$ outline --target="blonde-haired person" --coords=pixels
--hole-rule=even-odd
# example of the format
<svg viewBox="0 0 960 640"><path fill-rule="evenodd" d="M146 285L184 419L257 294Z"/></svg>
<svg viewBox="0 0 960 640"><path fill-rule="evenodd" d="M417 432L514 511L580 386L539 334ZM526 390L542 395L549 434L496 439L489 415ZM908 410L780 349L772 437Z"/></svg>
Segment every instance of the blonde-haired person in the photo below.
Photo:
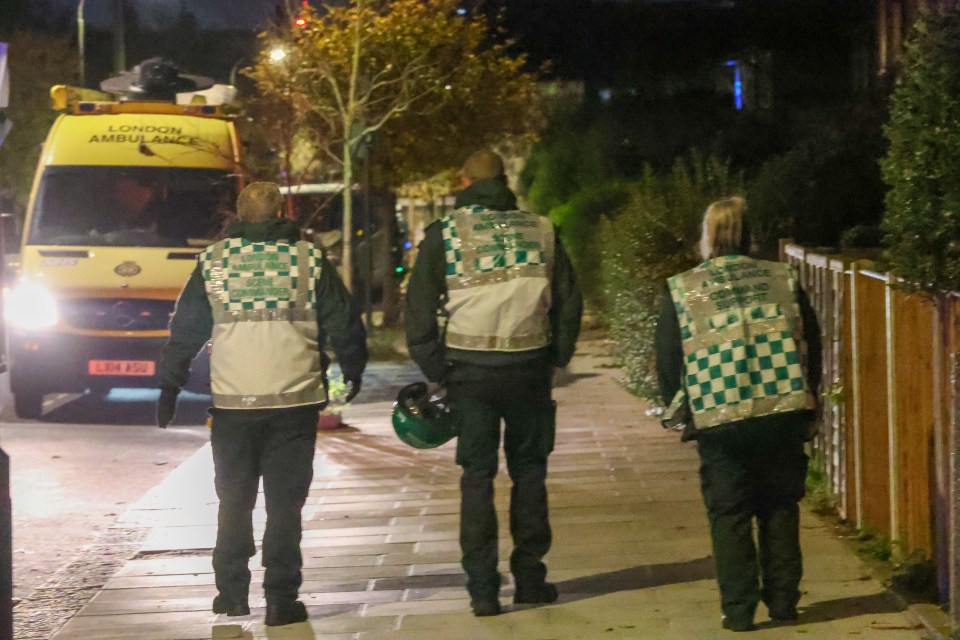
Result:
<svg viewBox="0 0 960 640"><path fill-rule="evenodd" d="M719 256L741 253L747 254L749 247L744 244L749 242L748 234L744 234L744 216L746 209L746 200L741 197L735 196L716 201L708 206L701 227L701 237L699 247L700 255L704 260Z"/></svg>
<svg viewBox="0 0 960 640"><path fill-rule="evenodd" d="M708 514L720 593L723 627L735 631L753 630L756 607L762 599L773 621L795 621L802 570L798 503L804 494L807 460L803 446L815 418L820 377L820 335L816 316L798 282L795 270L787 264L756 259L748 255L749 235L745 218L746 201L738 196L712 202L704 214L700 244L702 264L670 278L656 333L657 368L664 401L687 411L682 440L696 440L701 461L701 487ZM753 538L754 519L757 523L758 541Z"/></svg>
<svg viewBox="0 0 960 640"><path fill-rule="evenodd" d="M251 516L262 477L267 517L262 542L263 585L267 603L265 625L278 626L307 621L307 609L298 598L302 581L301 514L312 478L318 414L327 401L325 341L328 335L345 380L352 386L347 401L357 394L368 357L363 324L347 290L319 247L302 240L299 226L281 215L283 199L275 182L254 182L243 189L237 200L237 218L227 228L226 237L200 253L195 268L179 297L170 324L170 338L162 353L157 373L161 393L157 408L158 427L165 428L174 418L177 396L189 377L191 359L209 339L212 344L210 375L212 402L211 446L219 501L217 538L212 556L217 595L212 604L213 613L240 616L249 615L250 558L256 553Z"/></svg>

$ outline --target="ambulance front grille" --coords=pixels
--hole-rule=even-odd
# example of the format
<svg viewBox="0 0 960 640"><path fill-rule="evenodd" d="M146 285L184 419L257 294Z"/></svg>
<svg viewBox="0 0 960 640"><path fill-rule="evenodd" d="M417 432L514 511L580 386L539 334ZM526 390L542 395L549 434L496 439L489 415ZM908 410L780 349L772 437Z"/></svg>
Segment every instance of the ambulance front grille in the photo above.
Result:
<svg viewBox="0 0 960 640"><path fill-rule="evenodd" d="M102 299L74 299L61 301L59 311L65 324L76 329L110 331L150 331L167 329L174 307L174 300L108 298Z"/></svg>

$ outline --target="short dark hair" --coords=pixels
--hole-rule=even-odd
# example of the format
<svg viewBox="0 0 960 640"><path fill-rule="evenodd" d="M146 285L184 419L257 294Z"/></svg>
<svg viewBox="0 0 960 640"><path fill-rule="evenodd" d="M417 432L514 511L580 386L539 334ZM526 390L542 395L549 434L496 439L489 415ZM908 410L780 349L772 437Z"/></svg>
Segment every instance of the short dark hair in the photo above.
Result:
<svg viewBox="0 0 960 640"><path fill-rule="evenodd" d="M465 162L462 171L464 176L471 182L482 180L499 178L504 175L504 164L502 158L490 149L482 149L472 154Z"/></svg>
<svg viewBox="0 0 960 640"><path fill-rule="evenodd" d="M245 187L237 197L237 213L240 220L250 222L259 222L275 216L282 206L283 198L276 183L268 182L254 182Z"/></svg>

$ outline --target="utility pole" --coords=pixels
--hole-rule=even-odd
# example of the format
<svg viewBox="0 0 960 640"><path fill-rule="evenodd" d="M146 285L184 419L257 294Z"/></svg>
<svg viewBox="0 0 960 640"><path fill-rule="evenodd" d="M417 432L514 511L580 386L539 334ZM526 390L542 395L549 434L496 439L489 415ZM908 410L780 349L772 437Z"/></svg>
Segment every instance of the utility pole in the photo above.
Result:
<svg viewBox="0 0 960 640"><path fill-rule="evenodd" d="M113 42L113 54L114 72L119 74L127 70L125 48L125 0L114 0Z"/></svg>

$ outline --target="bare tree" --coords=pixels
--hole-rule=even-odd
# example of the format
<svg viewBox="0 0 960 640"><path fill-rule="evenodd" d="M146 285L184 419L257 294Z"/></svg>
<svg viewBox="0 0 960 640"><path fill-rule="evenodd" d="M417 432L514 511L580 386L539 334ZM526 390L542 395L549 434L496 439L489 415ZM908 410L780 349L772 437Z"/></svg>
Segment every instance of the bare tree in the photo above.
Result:
<svg viewBox="0 0 960 640"><path fill-rule="evenodd" d="M405 160L411 156L422 159L426 176L441 169L429 155L439 144L460 142L457 131L471 128L470 114L522 112L524 117L503 116L504 125L490 127L473 142L482 145L522 123L531 128L539 115L535 78L522 70L524 58L507 56L506 45L491 44L486 22L460 12L456 0L353 0L344 6L326 6L321 13L305 5L289 16L289 24L263 37L265 45L250 73L264 96L287 94L295 130L316 152L309 161L338 168L344 185L343 212L343 281L353 290L353 205L349 193L355 179L355 161L374 134L383 131ZM416 136L402 136L404 130L416 132Z"/></svg>

